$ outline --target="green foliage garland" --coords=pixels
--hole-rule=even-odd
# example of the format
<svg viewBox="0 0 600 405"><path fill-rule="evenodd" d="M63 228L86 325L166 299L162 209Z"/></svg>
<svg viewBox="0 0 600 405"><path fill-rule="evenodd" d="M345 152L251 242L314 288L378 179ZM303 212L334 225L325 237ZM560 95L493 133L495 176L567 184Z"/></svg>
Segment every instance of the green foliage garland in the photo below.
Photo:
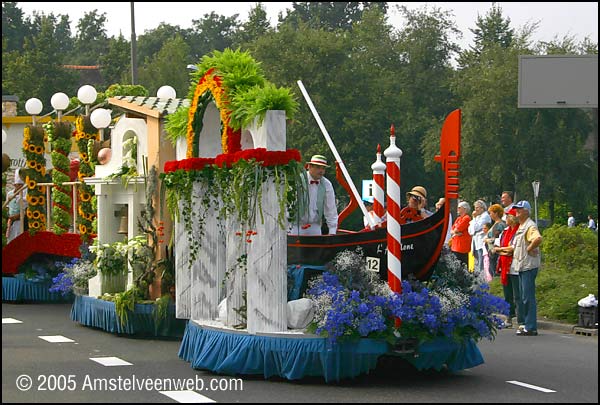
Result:
<svg viewBox="0 0 600 405"><path fill-rule="evenodd" d="M71 149L71 125L67 122L50 122L44 126L52 149L51 157L54 168L52 172L52 180L55 185L52 190L53 207L52 211L52 215L54 227L54 232L59 235L68 231L70 224L72 204L70 193L71 188L63 186L63 183L69 182L70 162L68 156Z"/></svg>
<svg viewBox="0 0 600 405"><path fill-rule="evenodd" d="M76 121L76 127L75 136L79 150L80 161L78 178L81 183L78 190L79 194L78 213L78 228L84 242L88 242L95 237L96 231L96 199L93 186L84 183L82 178L94 176L94 171L91 165L90 157L87 152L88 148L87 146L90 139L95 140L99 140L99 133L91 123L90 116L79 116Z"/></svg>

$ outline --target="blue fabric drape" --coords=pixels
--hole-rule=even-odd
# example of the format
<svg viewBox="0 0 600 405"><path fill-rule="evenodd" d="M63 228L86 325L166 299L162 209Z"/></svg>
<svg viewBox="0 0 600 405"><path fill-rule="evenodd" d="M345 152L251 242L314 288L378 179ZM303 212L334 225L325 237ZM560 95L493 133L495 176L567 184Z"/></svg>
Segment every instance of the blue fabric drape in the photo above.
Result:
<svg viewBox="0 0 600 405"><path fill-rule="evenodd" d="M418 356L405 358L419 370L434 369L438 371L442 369L445 364L450 371L457 371L477 366L484 363L483 357L476 344L473 339L467 339L459 343L446 338L436 338L435 340L420 343L418 347Z"/></svg>
<svg viewBox="0 0 600 405"><path fill-rule="evenodd" d="M382 355L387 354L390 348L385 341L373 339L361 339L355 342L345 342L332 345L324 338L306 336L298 337L291 335L270 336L254 335L232 330L218 330L200 326L190 321L187 326L179 351L179 357L191 363L192 367L226 375L247 374L262 375L266 378L278 376L291 380L298 379L308 376L322 376L326 382L337 381L367 373L376 368L378 359ZM451 371L457 371L483 364L483 358L474 340L470 339L458 343L441 337L418 345L418 356L402 356L419 370L434 369L440 371L445 365Z"/></svg>
<svg viewBox="0 0 600 405"><path fill-rule="evenodd" d="M122 326L116 313L114 302L106 301L87 296L76 296L71 311L70 318L74 321L86 326L96 327L112 333L124 334L172 337L182 337L185 329L186 320L176 319L174 315L175 312L174 305L170 305L166 319L156 320L154 313L155 304L136 304L133 312L129 312L127 321Z"/></svg>
<svg viewBox="0 0 600 405"><path fill-rule="evenodd" d="M203 328L190 321L187 326L179 351L179 357L190 362L193 368L210 370L220 374L261 374L266 378L273 376L280 376L290 380L302 378L306 376L322 376L327 382L350 378L367 373L376 367L378 358L390 349L385 341L370 339L361 339L356 342L347 342L330 345L325 338L315 337L295 337L291 335L284 337L254 335L233 331L226 331Z"/></svg>
<svg viewBox="0 0 600 405"><path fill-rule="evenodd" d="M52 282L47 280L39 281L33 281L24 279L24 276L18 275L14 277L2 277L2 301L19 301L23 300L28 301L53 302L69 302L73 300L73 294L68 294L64 296L60 293L53 293L49 292Z"/></svg>

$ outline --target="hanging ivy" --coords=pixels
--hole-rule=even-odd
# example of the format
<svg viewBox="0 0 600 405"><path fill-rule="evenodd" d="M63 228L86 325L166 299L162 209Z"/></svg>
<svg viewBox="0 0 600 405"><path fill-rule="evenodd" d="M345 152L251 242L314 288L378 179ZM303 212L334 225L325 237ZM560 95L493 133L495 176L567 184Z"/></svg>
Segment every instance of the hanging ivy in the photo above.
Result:
<svg viewBox="0 0 600 405"><path fill-rule="evenodd" d="M55 185L52 190L52 216L54 232L59 235L68 231L71 223L71 212L72 208L71 191L70 187L62 185L66 182L69 182L70 162L68 155L71 149L71 124L67 122L50 122L44 125L52 150L51 154L51 158L54 169L52 171L52 181Z"/></svg>

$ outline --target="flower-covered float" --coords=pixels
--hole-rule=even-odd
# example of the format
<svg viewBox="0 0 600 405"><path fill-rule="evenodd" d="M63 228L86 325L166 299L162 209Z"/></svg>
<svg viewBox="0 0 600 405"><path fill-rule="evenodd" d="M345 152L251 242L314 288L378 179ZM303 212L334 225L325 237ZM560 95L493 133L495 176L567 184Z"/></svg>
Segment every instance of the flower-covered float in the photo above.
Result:
<svg viewBox="0 0 600 405"><path fill-rule="evenodd" d="M178 355L196 368L223 374L259 374L265 377L278 376L291 380L311 376L322 376L327 382L354 377L372 370L381 356L401 356L419 369L442 369L459 370L479 365L484 361L475 343L480 339L493 338L500 321L494 314L506 312L505 302L490 295L483 285L442 251L442 244L437 241L424 276L402 278L401 270L394 269L391 288L375 274L366 270L366 259L360 244L350 245L335 254L326 266L312 266L314 278L304 292L298 285L306 282L306 276L298 278L294 271L305 266L300 262L289 263L287 228L301 195L300 174L303 170L299 153L285 146L285 124L297 106L287 91L268 84L262 77L260 66L247 53L227 50L202 57L190 89L191 105L171 115L167 128L176 147L176 161L166 162L162 178L166 191L166 201L175 222L174 233L176 287L176 317L189 320ZM440 162L448 179L446 197L456 198L459 185L448 178L456 178L458 153L442 143ZM445 233L449 211L447 206L436 224ZM401 236L393 235L398 246L391 249L401 265ZM455 112L451 119L454 128L460 125L460 112Z"/></svg>

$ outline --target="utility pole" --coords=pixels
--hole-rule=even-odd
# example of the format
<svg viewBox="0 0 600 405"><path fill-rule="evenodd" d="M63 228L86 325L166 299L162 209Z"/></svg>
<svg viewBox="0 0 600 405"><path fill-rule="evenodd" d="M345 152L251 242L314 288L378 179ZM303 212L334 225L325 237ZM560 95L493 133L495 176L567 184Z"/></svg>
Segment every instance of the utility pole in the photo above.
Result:
<svg viewBox="0 0 600 405"><path fill-rule="evenodd" d="M130 2L131 18L131 59L132 85L135 85L137 82L137 58L135 24L134 6L134 2Z"/></svg>

